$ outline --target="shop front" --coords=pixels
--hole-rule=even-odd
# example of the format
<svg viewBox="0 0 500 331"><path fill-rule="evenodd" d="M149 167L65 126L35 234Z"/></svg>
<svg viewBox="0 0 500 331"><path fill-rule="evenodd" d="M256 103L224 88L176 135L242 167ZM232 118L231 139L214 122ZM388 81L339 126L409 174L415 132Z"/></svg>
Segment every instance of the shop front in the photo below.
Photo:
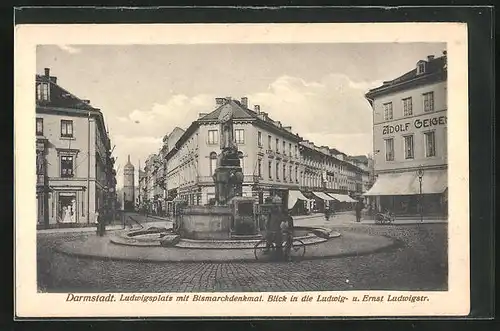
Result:
<svg viewBox="0 0 500 331"><path fill-rule="evenodd" d="M380 212L389 210L397 215L404 216L413 216L417 215L430 216L447 216L447 169L430 169L419 172L414 171L380 174L372 188L363 195L368 196L371 207L376 211Z"/></svg>

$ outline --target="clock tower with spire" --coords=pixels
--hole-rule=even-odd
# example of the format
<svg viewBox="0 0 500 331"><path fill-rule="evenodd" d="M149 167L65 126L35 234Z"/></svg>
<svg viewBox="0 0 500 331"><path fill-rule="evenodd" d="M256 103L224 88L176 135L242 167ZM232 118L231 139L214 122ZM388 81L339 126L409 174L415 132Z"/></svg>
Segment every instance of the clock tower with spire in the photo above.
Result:
<svg viewBox="0 0 500 331"><path fill-rule="evenodd" d="M124 209L129 211L134 210L135 200L135 181L134 174L135 170L130 160L130 155L128 155L128 161L124 168L124 178L123 193Z"/></svg>

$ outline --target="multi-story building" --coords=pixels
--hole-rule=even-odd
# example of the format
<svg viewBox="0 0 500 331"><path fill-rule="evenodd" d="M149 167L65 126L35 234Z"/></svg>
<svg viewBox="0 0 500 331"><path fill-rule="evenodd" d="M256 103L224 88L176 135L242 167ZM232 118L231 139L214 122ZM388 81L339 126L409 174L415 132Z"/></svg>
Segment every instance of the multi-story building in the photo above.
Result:
<svg viewBox="0 0 500 331"><path fill-rule="evenodd" d="M123 171L124 180L123 189L123 200L124 210L129 211L134 210L135 204L135 193L136 195L135 186L135 169L130 160L130 155L128 155L128 159Z"/></svg>
<svg viewBox="0 0 500 331"><path fill-rule="evenodd" d="M439 57L430 56L425 60L418 61L412 70L393 80L384 82L383 85L369 91L366 96L373 109L373 131L374 165L376 180L373 186L366 195L371 197L378 210L390 209L399 214L445 214L447 210L447 62L446 51Z"/></svg>
<svg viewBox="0 0 500 331"><path fill-rule="evenodd" d="M37 153L37 189L38 223L40 227L48 228L63 224L83 225L95 222L95 212L104 207L101 212L113 212L116 199L116 173L114 169L114 159L111 155L110 141L102 112L98 109L91 106L89 101L80 99L57 84L57 78L50 75L50 70L46 67L44 75L36 75L36 131Z"/></svg>
<svg viewBox="0 0 500 331"><path fill-rule="evenodd" d="M293 133L292 128L272 119L256 105L253 110L248 108L248 99L235 100L227 98L216 98L216 109L210 113L200 113L198 119L191 124L187 130L176 128L163 138L163 146L158 154L149 157L144 170L144 175L140 180L141 191L145 190L150 193L148 198L153 199L160 191L150 194L154 188L163 187L165 200L172 200L178 196L186 200L191 204L207 204L216 195L212 176L217 165L217 158L220 152L218 116L224 107L229 107L233 115L235 142L239 149L241 165L244 176L242 191L243 196L251 196L262 203L266 197L276 194L287 200L289 192L295 192L294 196L304 197L300 191L309 196L309 203L313 200L330 200L339 199L343 202L353 202L348 194L362 193L361 176L365 171L347 161L345 154L325 146L319 148L310 142L304 140L297 134ZM321 209L323 204L311 203L312 208ZM324 195L318 192L333 193L335 198L328 194Z"/></svg>

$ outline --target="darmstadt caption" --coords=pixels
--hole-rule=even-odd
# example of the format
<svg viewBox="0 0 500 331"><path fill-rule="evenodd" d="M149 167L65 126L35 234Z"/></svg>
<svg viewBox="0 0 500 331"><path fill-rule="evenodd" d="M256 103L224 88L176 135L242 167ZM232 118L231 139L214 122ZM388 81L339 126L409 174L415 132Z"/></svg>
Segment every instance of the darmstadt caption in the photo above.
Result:
<svg viewBox="0 0 500 331"><path fill-rule="evenodd" d="M38 45L36 51L36 91L36 129L37 283L38 293L65 293L65 301L172 301L171 293L196 293L197 301L219 301L244 300L233 292L379 291L448 291L447 43L404 42L394 43L304 43L105 45ZM375 295L364 293L359 301L428 301L426 295ZM289 299L279 294L245 293L249 301L281 301ZM344 302L346 295L311 295L309 301Z"/></svg>

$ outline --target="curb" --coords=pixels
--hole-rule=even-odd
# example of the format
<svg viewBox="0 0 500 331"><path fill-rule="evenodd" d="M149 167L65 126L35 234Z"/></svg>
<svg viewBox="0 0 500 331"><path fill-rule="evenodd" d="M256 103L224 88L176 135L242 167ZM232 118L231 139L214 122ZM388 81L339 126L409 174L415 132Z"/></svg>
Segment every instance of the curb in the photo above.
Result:
<svg viewBox="0 0 500 331"><path fill-rule="evenodd" d="M226 263L280 263L285 264L291 262L279 261L260 261L255 259L245 258L231 258L224 260L210 259L210 258L197 261L181 260L163 260L163 261L144 258L114 257L93 255L84 253L80 253L68 252L61 250L60 245L54 248L56 252L67 256L74 257L83 258L91 260L106 261L111 261L149 263L161 264L174 263L189 263L193 264L200 263L217 263L221 264ZM393 250L404 247L404 242L401 240L387 236L380 236L388 239L392 242L386 246L359 252L350 252L334 254L330 254L321 256L308 256L300 258L298 261L293 261L294 263L299 262L306 261L323 260L339 258L359 256L364 256Z"/></svg>

